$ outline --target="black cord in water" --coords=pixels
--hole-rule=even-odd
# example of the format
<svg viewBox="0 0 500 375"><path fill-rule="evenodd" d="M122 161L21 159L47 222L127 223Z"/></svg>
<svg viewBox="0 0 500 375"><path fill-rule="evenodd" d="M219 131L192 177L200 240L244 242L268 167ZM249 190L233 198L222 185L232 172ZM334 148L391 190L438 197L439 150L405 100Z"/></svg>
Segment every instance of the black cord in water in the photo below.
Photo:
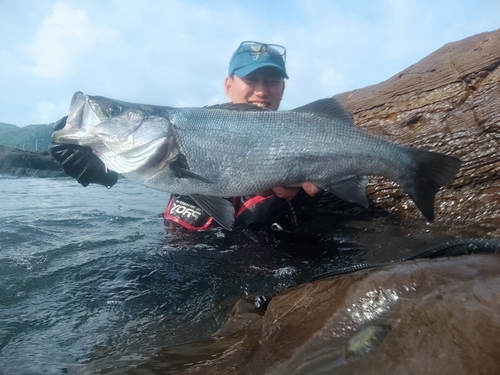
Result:
<svg viewBox="0 0 500 375"><path fill-rule="evenodd" d="M458 256L462 255L484 253L495 253L500 252L500 240L496 239L457 239L459 240L449 241L442 244L423 251L415 255L405 258L397 260L385 262L378 262L360 263L345 267L340 268L324 273L312 277L312 281L314 281L328 277L341 275L367 269L376 268L406 261L418 259Z"/></svg>

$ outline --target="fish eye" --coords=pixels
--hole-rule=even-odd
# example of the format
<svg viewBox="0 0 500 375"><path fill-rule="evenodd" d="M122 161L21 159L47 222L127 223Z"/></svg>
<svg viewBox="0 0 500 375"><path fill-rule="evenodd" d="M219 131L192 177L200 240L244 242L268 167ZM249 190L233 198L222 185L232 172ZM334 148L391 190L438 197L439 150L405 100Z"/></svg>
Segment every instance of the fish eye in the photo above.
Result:
<svg viewBox="0 0 500 375"><path fill-rule="evenodd" d="M122 113L123 112L123 108L120 104L114 103L110 104L109 104L106 109L106 114L111 117L116 116Z"/></svg>

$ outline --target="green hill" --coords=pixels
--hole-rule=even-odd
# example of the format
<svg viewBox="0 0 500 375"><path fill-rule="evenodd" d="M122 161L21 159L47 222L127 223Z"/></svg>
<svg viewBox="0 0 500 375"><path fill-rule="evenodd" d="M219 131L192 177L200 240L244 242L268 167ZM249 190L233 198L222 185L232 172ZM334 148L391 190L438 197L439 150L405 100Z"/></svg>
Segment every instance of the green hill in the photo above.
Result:
<svg viewBox="0 0 500 375"><path fill-rule="evenodd" d="M54 123L50 124L32 125L21 127L15 125L3 123L0 122L0 145L16 148L23 150L36 151L47 151L50 143L50 138L54 128Z"/></svg>

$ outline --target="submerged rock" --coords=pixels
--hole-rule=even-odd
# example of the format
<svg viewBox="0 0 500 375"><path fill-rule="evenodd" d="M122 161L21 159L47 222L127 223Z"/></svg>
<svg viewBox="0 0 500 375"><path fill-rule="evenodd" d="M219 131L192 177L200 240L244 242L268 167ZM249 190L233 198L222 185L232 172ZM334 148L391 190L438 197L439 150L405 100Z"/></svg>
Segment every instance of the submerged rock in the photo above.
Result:
<svg viewBox="0 0 500 375"><path fill-rule="evenodd" d="M353 115L356 125L370 132L397 143L443 152L460 158L464 162L455 182L438 192L435 205L436 219L474 223L493 230L500 227L500 30L476 35L457 42L447 44L423 59L382 83L337 95L336 96ZM393 182L379 179L369 186L369 198L377 205L406 218L421 218L418 210Z"/></svg>
<svg viewBox="0 0 500 375"><path fill-rule="evenodd" d="M500 372L500 254L487 255L469 255L460 257L406 262L376 270L364 271L301 285L273 298L264 316L260 316L250 303L241 302L236 305L227 324L201 352L211 352L212 357L186 370L185 374L305 374L451 374L495 374Z"/></svg>

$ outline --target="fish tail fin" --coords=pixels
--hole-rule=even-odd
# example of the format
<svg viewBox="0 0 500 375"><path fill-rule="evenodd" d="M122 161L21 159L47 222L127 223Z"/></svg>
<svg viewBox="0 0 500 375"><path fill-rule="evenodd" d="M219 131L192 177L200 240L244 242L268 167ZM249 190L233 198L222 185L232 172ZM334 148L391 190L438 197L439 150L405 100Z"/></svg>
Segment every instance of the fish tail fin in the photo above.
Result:
<svg viewBox="0 0 500 375"><path fill-rule="evenodd" d="M444 185L453 181L461 166L461 161L455 157L435 152L412 148L405 148L413 161L409 173L405 173L400 180L399 183L415 203L426 219L431 223L434 219L434 201L436 192Z"/></svg>

